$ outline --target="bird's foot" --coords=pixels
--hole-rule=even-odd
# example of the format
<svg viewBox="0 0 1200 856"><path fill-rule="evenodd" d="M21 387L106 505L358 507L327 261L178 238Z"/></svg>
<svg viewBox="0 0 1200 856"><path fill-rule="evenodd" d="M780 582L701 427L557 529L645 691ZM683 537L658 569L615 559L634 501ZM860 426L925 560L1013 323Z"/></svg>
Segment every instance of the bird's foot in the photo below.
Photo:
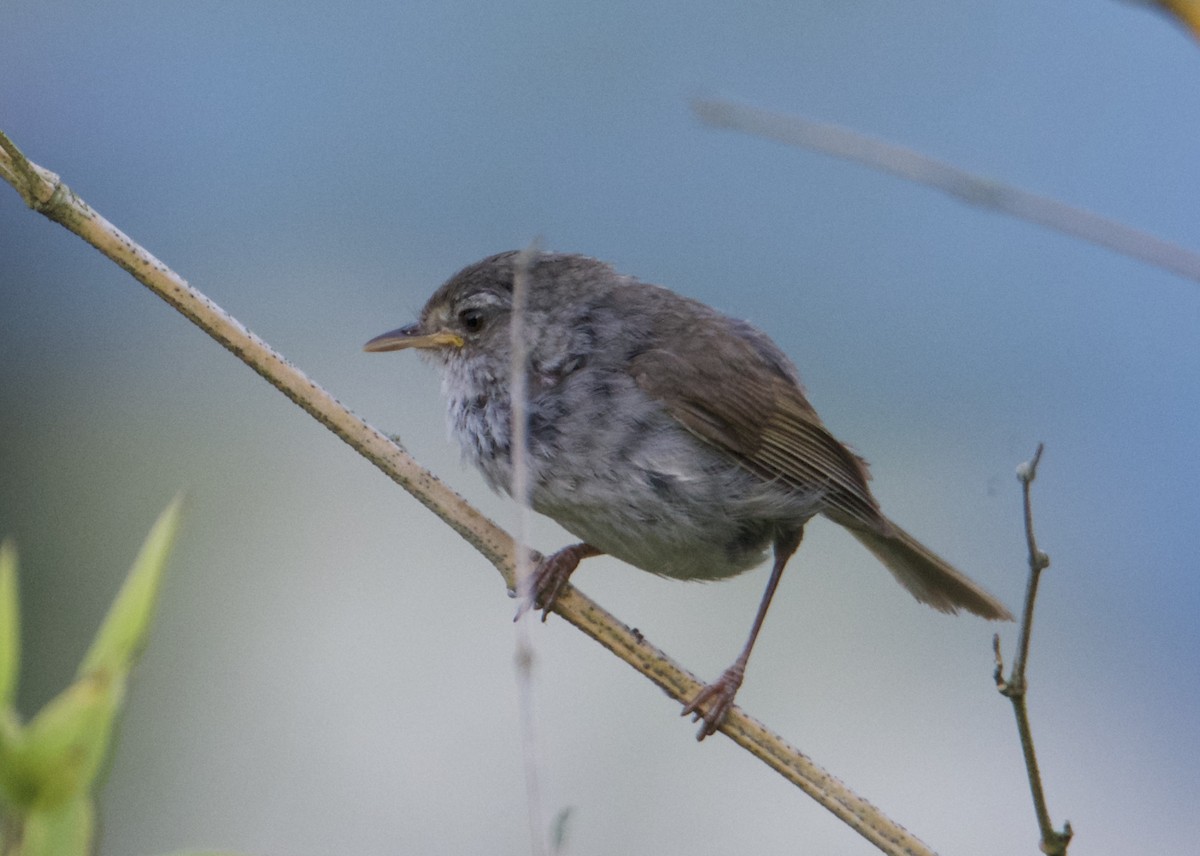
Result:
<svg viewBox="0 0 1200 856"><path fill-rule="evenodd" d="M586 543L580 543L563 548L543 560L532 573L528 588L529 595L525 597L518 609L514 621L520 619L529 609L542 609L542 622L544 622L564 587L582 559L598 555L602 552Z"/></svg>
<svg viewBox="0 0 1200 856"><path fill-rule="evenodd" d="M744 677L744 664L736 663L723 673L718 680L704 687L684 708L681 715L693 714L693 722L704 720L695 738L699 741L715 733L720 727L733 703Z"/></svg>

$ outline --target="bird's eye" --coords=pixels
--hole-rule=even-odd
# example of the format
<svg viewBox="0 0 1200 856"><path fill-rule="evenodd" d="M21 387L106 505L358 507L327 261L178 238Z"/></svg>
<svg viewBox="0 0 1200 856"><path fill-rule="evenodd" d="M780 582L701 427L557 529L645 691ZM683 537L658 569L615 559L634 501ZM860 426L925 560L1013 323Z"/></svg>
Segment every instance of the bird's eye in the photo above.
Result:
<svg viewBox="0 0 1200 856"><path fill-rule="evenodd" d="M477 309L464 309L459 313L458 318L464 330L470 333L474 333L480 331L484 325L484 320L483 313Z"/></svg>

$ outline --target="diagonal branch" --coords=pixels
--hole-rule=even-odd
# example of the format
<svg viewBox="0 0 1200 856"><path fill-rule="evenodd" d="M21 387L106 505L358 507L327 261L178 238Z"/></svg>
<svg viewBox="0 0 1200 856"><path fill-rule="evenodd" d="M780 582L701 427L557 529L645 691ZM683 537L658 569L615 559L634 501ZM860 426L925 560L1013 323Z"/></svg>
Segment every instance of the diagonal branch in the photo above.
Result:
<svg viewBox="0 0 1200 856"><path fill-rule="evenodd" d="M0 132L0 176L13 185L31 207L83 238L226 348L435 513L497 568L510 591L515 590L515 545L511 536L467 503L378 430L362 421L264 342L86 204L54 174L28 161L5 135ZM719 729L734 742L787 779L885 853L932 856L932 850L763 725L734 706ZM553 611L636 669L681 704L693 698L703 686L696 677L569 584L556 600Z"/></svg>

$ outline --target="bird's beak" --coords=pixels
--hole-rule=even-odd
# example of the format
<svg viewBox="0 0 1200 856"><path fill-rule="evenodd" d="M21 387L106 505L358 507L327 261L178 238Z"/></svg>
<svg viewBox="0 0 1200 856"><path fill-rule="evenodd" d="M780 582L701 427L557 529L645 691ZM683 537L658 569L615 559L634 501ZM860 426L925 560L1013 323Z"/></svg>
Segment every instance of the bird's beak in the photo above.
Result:
<svg viewBox="0 0 1200 856"><path fill-rule="evenodd" d="M363 348L365 352L385 352L411 348L432 349L449 346L461 348L465 342L462 337L454 333L442 330L431 333L424 333L417 324L412 324L380 335L368 341Z"/></svg>

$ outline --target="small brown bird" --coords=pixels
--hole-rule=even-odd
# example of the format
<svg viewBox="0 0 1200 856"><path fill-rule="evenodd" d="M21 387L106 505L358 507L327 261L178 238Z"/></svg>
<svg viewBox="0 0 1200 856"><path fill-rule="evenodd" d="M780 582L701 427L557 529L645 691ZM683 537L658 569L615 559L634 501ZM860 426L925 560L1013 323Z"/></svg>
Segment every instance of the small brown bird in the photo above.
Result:
<svg viewBox="0 0 1200 856"><path fill-rule="evenodd" d="M846 528L920 601L946 613L963 609L988 619L1012 619L1002 604L883 515L869 490L866 463L830 434L805 396L792 363L763 332L696 301L618 273L600 261L577 255L506 252L483 260L456 274L432 295L416 323L371 339L365 351L418 348L441 368L451 433L494 490L512 492L511 322L514 278L520 267L527 276L525 317L528 464L532 506L583 540L548 557L535 572L533 604L547 611L581 559L607 553L654 574L683 579L715 580L736 575L764 561L768 547L774 550L773 568L747 642L733 664L686 705L683 712L704 720L697 739L716 732L732 704L783 568L800 543L805 523L819 513Z"/></svg>

